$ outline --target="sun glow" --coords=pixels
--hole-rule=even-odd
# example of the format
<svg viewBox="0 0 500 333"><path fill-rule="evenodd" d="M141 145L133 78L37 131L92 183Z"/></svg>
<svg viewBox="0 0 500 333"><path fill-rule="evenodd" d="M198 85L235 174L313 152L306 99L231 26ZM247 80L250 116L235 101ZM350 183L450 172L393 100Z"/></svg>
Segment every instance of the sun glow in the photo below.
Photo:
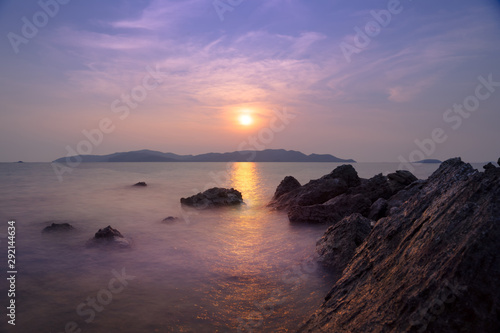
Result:
<svg viewBox="0 0 500 333"><path fill-rule="evenodd" d="M240 124L244 126L248 126L252 124L254 121L251 115L247 114L241 114L238 119Z"/></svg>

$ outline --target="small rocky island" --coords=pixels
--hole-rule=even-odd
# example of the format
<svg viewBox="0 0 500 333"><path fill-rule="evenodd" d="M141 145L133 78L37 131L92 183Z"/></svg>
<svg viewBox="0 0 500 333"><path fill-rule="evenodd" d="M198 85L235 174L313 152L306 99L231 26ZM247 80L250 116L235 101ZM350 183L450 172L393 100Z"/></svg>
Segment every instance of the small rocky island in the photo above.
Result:
<svg viewBox="0 0 500 333"><path fill-rule="evenodd" d="M408 171L400 171L386 176L378 175L370 179L360 179L353 167L347 165L337 168L330 174L302 186L292 177L286 177L278 187L270 206L287 212L291 223L324 223L330 225L323 237L318 241L317 248L322 263L343 273L325 297L323 304L300 328L298 332L492 332L500 332L500 184L500 168L489 164L482 173L456 158L444 162L427 180L418 180Z"/></svg>
<svg viewBox="0 0 500 333"><path fill-rule="evenodd" d="M181 198L180 200L181 204L187 206L192 207L198 209L204 209L224 207L231 206L236 206L240 205L244 203L241 192L233 188L229 189L221 188L212 188L207 190L202 193L197 194L187 198Z"/></svg>

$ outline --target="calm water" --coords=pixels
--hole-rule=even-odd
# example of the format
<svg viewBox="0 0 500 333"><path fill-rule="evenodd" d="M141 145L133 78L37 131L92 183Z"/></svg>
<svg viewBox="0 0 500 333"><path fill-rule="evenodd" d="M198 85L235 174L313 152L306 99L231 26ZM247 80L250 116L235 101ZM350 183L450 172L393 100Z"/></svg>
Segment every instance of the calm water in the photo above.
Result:
<svg viewBox="0 0 500 333"><path fill-rule="evenodd" d="M330 163L96 163L82 165L59 183L50 164L0 164L0 239L2 251L2 277L6 275L6 244L7 220L17 220L17 237L16 328L7 325L4 310L0 324L0 332L82 332L238 332L291 332L318 307L337 276L318 267L314 260L315 241L325 232L326 226L300 226L290 225L285 214L271 211L265 207L279 182L287 175L293 175L302 183L329 173L340 164ZM241 208L198 212L180 209L179 199L216 185L240 189L247 205ZM99 229L108 225L118 229L134 243L130 249L122 250L87 248L84 243ZM396 170L397 164L359 164L354 165L361 177L369 178L377 173ZM41 234L41 230L53 221L69 222L77 229L74 233L54 235ZM438 165L420 165L414 175L424 179L436 169ZM7 304L7 283L3 278L0 289L3 310ZM167 216L181 217L178 222L166 224L161 222ZM150 186L136 189L129 185L145 180ZM121 282L115 277L124 273L127 278Z"/></svg>

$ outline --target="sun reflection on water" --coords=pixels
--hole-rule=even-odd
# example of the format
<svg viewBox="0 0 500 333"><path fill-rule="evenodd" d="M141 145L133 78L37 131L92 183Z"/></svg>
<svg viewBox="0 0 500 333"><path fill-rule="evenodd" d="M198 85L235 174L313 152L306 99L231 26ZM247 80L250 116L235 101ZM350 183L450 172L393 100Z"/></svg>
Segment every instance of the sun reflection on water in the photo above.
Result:
<svg viewBox="0 0 500 333"><path fill-rule="evenodd" d="M265 235L268 210L263 209L265 197L258 191L262 186L262 178L257 164L249 162L231 164L230 178L231 182L230 186L240 191L246 204L240 209L232 211L231 222L219 237L222 244L220 255L221 259L213 269L217 276L215 286L206 294L212 304L221 311L213 316L215 321L226 321L226 324L234 327L238 325L238 318L255 310L255 303L267 298L276 286L273 276L269 276L270 266L265 257L269 255L269 244L266 244ZM227 323L229 319L231 324Z"/></svg>

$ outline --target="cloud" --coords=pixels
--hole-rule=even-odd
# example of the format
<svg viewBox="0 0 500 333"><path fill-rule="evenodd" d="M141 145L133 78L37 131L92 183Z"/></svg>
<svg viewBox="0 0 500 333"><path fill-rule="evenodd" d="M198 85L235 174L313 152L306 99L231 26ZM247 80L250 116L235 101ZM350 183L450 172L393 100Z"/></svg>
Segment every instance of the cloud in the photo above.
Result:
<svg viewBox="0 0 500 333"><path fill-rule="evenodd" d="M153 0L141 13L138 18L132 19L127 19L111 22L110 25L115 28L144 29L154 31L173 25L181 20L199 15L203 8L207 7L207 1L201 0L164 1L158 0Z"/></svg>

